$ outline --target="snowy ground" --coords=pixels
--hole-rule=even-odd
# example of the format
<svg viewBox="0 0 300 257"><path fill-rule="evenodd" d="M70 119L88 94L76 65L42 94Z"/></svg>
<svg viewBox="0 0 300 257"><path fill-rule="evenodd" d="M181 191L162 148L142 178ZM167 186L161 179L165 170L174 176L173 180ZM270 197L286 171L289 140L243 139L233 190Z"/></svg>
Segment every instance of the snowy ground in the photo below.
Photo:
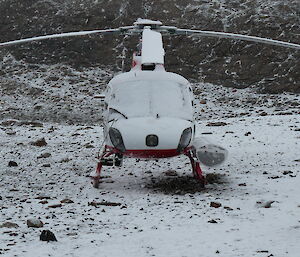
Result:
<svg viewBox="0 0 300 257"><path fill-rule="evenodd" d="M224 256L228 257L251 256L265 257L269 256L288 257L300 256L300 240L300 133L299 96L291 94L273 96L255 94L253 90L236 90L208 85L194 85L198 103L198 135L212 139L228 149L230 155L225 165L214 169L202 167L208 176L210 183L202 191L192 177L188 160L182 157L155 162L148 162L126 159L122 168L105 168L102 173L104 177L99 189L92 188L88 176L95 167L95 155L102 141L102 127L87 125L69 125L54 122L32 123L5 117L0 122L0 225L7 221L18 224L19 228L0 228L0 253L4 256L190 256ZM42 229L49 229L55 233L58 242L46 243L38 240ZM28 228L25 221L30 218L40 218L44 223L44 228ZM43 136L48 144L42 148L30 144ZM65 199L70 199L74 203L64 203L55 209L50 207ZM215 121L224 121L227 125L222 126L206 126ZM115 206L95 205L104 201L114 203ZM210 207L211 201L222 204L219 208ZM7 101L2 107L12 103L8 96L0 99ZM18 166L8 167L9 161L15 161ZM268 209L264 207L269 201L273 202Z"/></svg>

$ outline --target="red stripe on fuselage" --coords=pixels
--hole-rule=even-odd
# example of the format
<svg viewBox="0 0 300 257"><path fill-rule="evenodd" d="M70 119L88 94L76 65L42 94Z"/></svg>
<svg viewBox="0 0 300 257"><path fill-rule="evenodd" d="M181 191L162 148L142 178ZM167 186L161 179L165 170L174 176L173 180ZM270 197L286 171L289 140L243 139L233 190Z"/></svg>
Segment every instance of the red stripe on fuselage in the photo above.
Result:
<svg viewBox="0 0 300 257"><path fill-rule="evenodd" d="M126 150L126 152L122 154L124 154L124 156L135 158L153 158L155 159L160 158L164 158L173 157L181 154L176 150L178 149L164 149L162 150Z"/></svg>

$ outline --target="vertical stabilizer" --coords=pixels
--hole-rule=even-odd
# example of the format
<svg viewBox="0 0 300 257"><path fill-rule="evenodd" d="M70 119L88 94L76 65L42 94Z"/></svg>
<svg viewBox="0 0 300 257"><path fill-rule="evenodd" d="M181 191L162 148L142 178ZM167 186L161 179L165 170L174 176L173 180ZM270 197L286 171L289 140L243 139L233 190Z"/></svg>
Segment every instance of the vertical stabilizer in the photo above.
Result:
<svg viewBox="0 0 300 257"><path fill-rule="evenodd" d="M150 64L164 64L164 56L165 52L163 46L162 36L159 32L153 31L149 28L145 28L143 31L142 40L142 58L141 63L145 65Z"/></svg>

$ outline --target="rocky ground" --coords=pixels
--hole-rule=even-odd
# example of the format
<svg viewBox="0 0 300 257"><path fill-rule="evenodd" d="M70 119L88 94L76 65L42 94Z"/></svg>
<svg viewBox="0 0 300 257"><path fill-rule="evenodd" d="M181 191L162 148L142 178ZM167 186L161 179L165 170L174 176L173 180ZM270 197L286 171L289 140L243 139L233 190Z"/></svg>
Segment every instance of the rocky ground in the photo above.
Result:
<svg viewBox="0 0 300 257"><path fill-rule="evenodd" d="M99 100L94 99L94 95L100 94L104 91L106 84L114 75L109 69L102 69L98 67L78 70L66 65L35 65L20 61L18 61L9 54L0 65L1 71L3 74L0 78L0 91L1 95L0 100L0 119L14 119L32 121L53 122L67 124L91 124L89 125L101 124L102 118L101 114L103 106ZM198 107L196 113L198 119L226 118L255 116L274 115L299 114L299 94L290 93L286 93L278 95L262 94L257 94L257 87L240 90L207 84L201 83L193 83L194 94L198 100Z"/></svg>
<svg viewBox="0 0 300 257"><path fill-rule="evenodd" d="M296 0L220 0L216 1L196 0L169 0L157 1L145 0L141 1L115 0L108 1L100 0L91 1L77 0L27 0L26 3L19 0L0 0L0 42L41 35L82 30L117 27L132 24L138 17L160 20L166 25L188 28L230 32L276 39L300 44L300 2ZM166 63L168 69L199 81L231 87L243 88L257 86L263 92L275 93L287 91L294 92L300 92L299 51L271 46L205 38L165 37L164 41L166 52ZM135 49L137 38L104 36L106 37L92 36L91 37L51 40L1 49L0 58L10 52L19 60L25 60L33 64L69 64L76 68L81 69L85 67L109 67L111 71L121 71L121 64L122 52L127 56L126 69L130 67L130 57Z"/></svg>
<svg viewBox="0 0 300 257"><path fill-rule="evenodd" d="M8 55L1 67L5 74L1 77L0 148L0 231L1 235L0 252L3 256L91 256L99 255L104 256L253 256L262 257L273 256L286 257L295 256L299 253L300 227L299 175L300 147L300 117L299 112L300 96L292 93L274 95L256 94L256 88L235 89L200 83L193 84L197 105L198 135L211 139L229 150L229 157L225 165L215 168L203 167L209 183L203 191L192 177L189 162L184 157L148 162L126 159L122 168L104 168L100 189L93 189L90 183L89 174L95 167L95 156L103 140L101 125L101 104L92 96L102 92L106 80L110 79L111 73L100 68L84 69L79 72L69 66L45 65L32 65L17 61ZM53 232L57 240L49 243L40 240L41 230L49 230Z"/></svg>
<svg viewBox="0 0 300 257"><path fill-rule="evenodd" d="M122 168L104 168L100 189L91 188L89 174L95 167L95 157L103 139L101 124L102 103L92 97L104 91L106 83L121 69L122 51L128 57L132 54L137 38L91 37L48 41L1 49L0 58L0 256L159 256L290 257L299 255L300 227L299 175L300 151L300 95L299 52L245 43L210 39L164 38L167 69L184 75L189 79L194 79L193 88L196 98L196 112L198 136L206 137L229 149L229 157L225 165L215 168L202 167L209 183L202 190L192 176L188 160L183 157L149 162L126 159ZM63 0L39 1L0 0L0 42L44 34L130 25L139 17L161 20L165 24L188 28L222 31L261 36L300 43L299 1L270 0L174 1L102 1ZM280 93L275 95L257 92ZM128 70L130 58L125 64Z"/></svg>

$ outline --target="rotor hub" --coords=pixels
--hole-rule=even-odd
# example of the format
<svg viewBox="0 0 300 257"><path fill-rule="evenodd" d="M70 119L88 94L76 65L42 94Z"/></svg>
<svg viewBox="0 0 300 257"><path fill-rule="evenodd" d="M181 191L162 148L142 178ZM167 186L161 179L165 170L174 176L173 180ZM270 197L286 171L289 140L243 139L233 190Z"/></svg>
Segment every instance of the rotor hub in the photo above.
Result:
<svg viewBox="0 0 300 257"><path fill-rule="evenodd" d="M155 21L147 19L143 19L139 18L135 23L134 21L134 26L139 29L145 29L143 28L148 27L152 29L157 29L162 26L162 22L159 21Z"/></svg>

